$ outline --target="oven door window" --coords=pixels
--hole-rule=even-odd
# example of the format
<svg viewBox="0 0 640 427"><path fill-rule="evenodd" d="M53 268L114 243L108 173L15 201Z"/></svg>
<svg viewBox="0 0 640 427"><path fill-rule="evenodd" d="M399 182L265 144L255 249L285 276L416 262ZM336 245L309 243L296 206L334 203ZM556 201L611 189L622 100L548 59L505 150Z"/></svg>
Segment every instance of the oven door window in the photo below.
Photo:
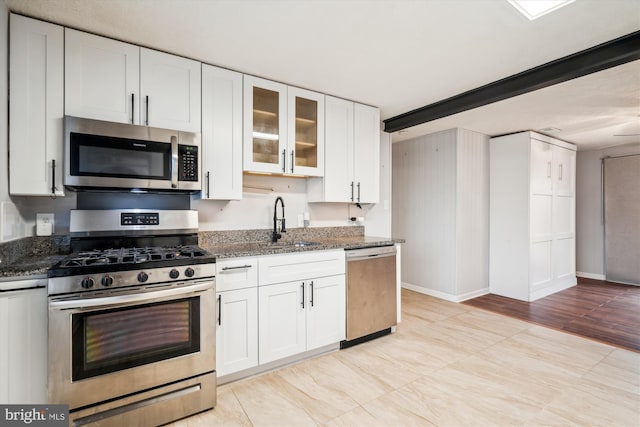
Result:
<svg viewBox="0 0 640 427"><path fill-rule="evenodd" d="M75 133L70 134L70 175L75 176L88 176L164 180L171 180L171 144L162 142L142 141L113 137Z"/></svg>
<svg viewBox="0 0 640 427"><path fill-rule="evenodd" d="M199 297L190 298L124 308L77 314L72 315L72 380L83 379L197 352L200 350L200 322Z"/></svg>

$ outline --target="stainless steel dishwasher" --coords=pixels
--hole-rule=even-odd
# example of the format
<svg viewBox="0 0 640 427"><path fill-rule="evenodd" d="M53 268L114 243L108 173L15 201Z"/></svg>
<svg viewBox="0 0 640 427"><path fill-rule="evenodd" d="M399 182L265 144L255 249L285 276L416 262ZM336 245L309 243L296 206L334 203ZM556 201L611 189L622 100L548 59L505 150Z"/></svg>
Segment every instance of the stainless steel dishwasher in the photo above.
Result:
<svg viewBox="0 0 640 427"><path fill-rule="evenodd" d="M369 248L346 250L346 276L347 286L346 301L347 309L346 340L341 343L341 348L345 348L392 332L391 328L397 324L396 267L396 246L384 246Z"/></svg>

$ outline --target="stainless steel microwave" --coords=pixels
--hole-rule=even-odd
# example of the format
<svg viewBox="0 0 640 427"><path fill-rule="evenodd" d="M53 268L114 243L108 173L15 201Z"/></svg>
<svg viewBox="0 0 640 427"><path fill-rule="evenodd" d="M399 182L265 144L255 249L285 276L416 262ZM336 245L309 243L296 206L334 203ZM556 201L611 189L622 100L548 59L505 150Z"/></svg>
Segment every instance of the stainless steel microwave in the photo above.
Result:
<svg viewBox="0 0 640 427"><path fill-rule="evenodd" d="M65 185L73 189L100 188L104 189L159 190L194 192L201 190L201 149L200 134L136 125L110 122L67 116L65 116Z"/></svg>

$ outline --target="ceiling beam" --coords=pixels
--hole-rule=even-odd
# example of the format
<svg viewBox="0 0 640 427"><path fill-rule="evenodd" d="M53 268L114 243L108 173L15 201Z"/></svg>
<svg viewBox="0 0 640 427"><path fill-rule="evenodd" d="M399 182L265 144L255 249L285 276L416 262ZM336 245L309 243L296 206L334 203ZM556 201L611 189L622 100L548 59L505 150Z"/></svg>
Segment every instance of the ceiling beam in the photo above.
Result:
<svg viewBox="0 0 640 427"><path fill-rule="evenodd" d="M388 119L384 120L384 132L394 132L451 115L533 91L636 60L640 59L640 30L627 35L567 56L474 89Z"/></svg>

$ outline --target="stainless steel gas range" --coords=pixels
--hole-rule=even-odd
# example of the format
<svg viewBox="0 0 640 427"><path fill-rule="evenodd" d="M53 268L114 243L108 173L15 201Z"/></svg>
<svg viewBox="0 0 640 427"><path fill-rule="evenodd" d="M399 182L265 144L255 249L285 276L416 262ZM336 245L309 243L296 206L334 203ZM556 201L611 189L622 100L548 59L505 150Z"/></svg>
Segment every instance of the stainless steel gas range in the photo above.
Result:
<svg viewBox="0 0 640 427"><path fill-rule="evenodd" d="M156 426L214 407L216 403L215 350L215 260L197 245L197 212L188 210L180 211L137 210L73 211L71 216L72 254L50 269L48 285L49 323L48 387L49 403L69 404L71 425Z"/></svg>

